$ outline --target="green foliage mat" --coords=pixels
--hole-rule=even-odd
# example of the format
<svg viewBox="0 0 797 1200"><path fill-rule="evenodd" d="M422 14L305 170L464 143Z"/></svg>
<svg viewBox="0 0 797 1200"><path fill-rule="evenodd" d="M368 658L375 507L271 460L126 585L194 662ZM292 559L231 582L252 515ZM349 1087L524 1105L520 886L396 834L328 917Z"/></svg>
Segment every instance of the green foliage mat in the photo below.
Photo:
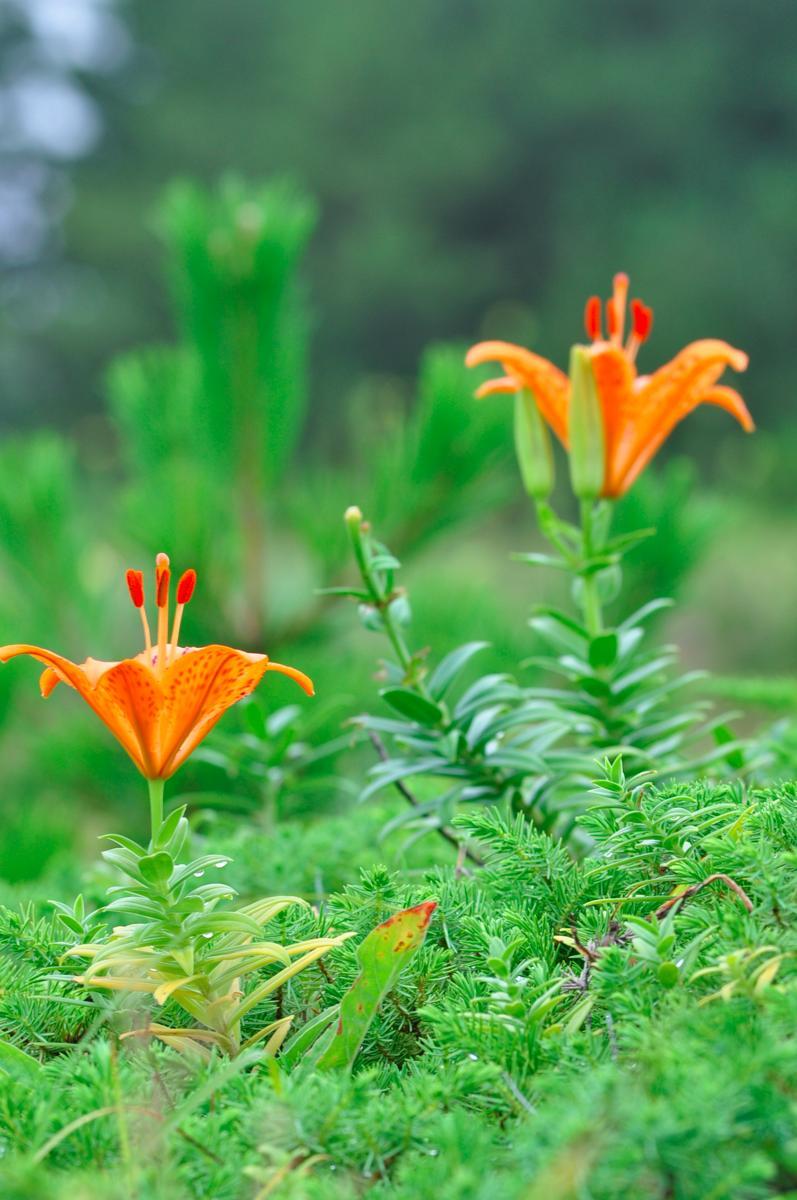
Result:
<svg viewBox="0 0 797 1200"><path fill-rule="evenodd" d="M581 821L595 848L580 862L528 823L507 821L491 808L457 818L482 847L487 865L478 870L442 866L398 878L385 868L372 868L312 914L285 918L285 937L352 928L359 935L293 981L280 1002L306 1019L339 999L358 973L356 946L373 926L399 908L433 897L439 903L425 945L388 994L351 1075L240 1058L195 1065L170 1048L116 1040L116 1033L142 1018L133 1005L50 981L64 935L51 918L3 909L0 924L0 1150L2 1195L10 1200L239 1198L441 1200L613 1200L621 1196L724 1200L797 1195L797 991L795 984L797 788L789 783L766 791L687 783L665 791L641 788L612 798L608 788ZM339 860L342 822L316 829L311 856ZM251 832L250 855L278 851L279 837ZM362 857L354 821L348 827L352 860ZM273 1005L251 1014L261 1024L273 1015Z"/></svg>

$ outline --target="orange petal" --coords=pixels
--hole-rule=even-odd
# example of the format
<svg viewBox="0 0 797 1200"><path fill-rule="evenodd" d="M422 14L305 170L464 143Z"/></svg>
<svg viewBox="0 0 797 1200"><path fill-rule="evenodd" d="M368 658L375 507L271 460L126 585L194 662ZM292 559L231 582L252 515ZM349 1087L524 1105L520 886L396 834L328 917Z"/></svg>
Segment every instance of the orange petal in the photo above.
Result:
<svg viewBox="0 0 797 1200"><path fill-rule="evenodd" d="M709 404L722 408L736 419L745 431L749 433L755 431L755 423L740 393L734 389L724 385L718 385L699 396L691 410L701 404Z"/></svg>
<svg viewBox="0 0 797 1200"><path fill-rule="evenodd" d="M81 666L44 648L25 644L15 644L0 647L0 661L5 662L14 657L27 654L44 663L48 669L42 675L40 683L43 696L48 696L59 681L65 682L75 689L120 742L141 771L146 775L151 765L146 754L146 743L141 740L140 716L124 686L127 667L152 677L152 671L133 660L126 660L120 663L107 663L89 659ZM137 674L136 681L142 683Z"/></svg>
<svg viewBox="0 0 797 1200"><path fill-rule="evenodd" d="M149 779L158 778L157 735L161 703L161 687L151 667L136 659L128 659L113 665L102 673L96 685L82 694L89 704L116 736L143 774Z"/></svg>
<svg viewBox="0 0 797 1200"><path fill-rule="evenodd" d="M10 644L0 647L0 662L4 663L17 656L28 655L41 662L48 668L41 676L40 683L42 693L45 697L49 695L58 682L66 682L81 692L88 682L81 667L67 659L45 648L29 644Z"/></svg>
<svg viewBox="0 0 797 1200"><path fill-rule="evenodd" d="M184 761L215 725L228 708L252 692L267 671L274 670L289 675L308 693L312 695L312 684L308 677L296 669L271 662L267 656L252 654L222 645L210 645L187 652L168 667L164 675L161 719L157 746L154 751L159 777L168 778Z"/></svg>
<svg viewBox="0 0 797 1200"><path fill-rule="evenodd" d="M56 686L62 681L61 676L51 667L47 667L42 673L40 677L40 689L43 698L48 698Z"/></svg>
<svg viewBox="0 0 797 1200"><path fill-rule="evenodd" d="M503 376L485 382L476 389L475 397L479 399L496 394L513 394L519 390L519 386L517 380L509 376Z"/></svg>
<svg viewBox="0 0 797 1200"><path fill-rule="evenodd" d="M596 343L592 355L592 363L597 388L601 403L606 459L606 479L611 478L614 463L633 414L635 403L633 387L636 376L635 368L624 350L610 342Z"/></svg>
<svg viewBox="0 0 797 1200"><path fill-rule="evenodd" d="M517 345L500 341L487 341L475 345L468 351L465 361L468 368L495 360L501 363L506 374L515 380L518 385L529 389L536 399L540 412L563 443L567 442L567 402L569 390L569 378L551 362Z"/></svg>
<svg viewBox="0 0 797 1200"><path fill-rule="evenodd" d="M312 697L316 694L312 680L304 673L297 669L269 660L265 670L270 671L274 671L285 675L291 678L304 690L307 695Z"/></svg>
<svg viewBox="0 0 797 1200"><path fill-rule="evenodd" d="M629 413L629 423L614 458L608 494L618 495L625 491L651 459L678 423L696 407L704 402L716 404L729 410L747 430L752 428L752 419L743 401L732 389L716 388L715 383L728 365L739 372L747 367L747 355L721 340L707 339L690 344L646 381L639 381L633 397L633 411Z"/></svg>

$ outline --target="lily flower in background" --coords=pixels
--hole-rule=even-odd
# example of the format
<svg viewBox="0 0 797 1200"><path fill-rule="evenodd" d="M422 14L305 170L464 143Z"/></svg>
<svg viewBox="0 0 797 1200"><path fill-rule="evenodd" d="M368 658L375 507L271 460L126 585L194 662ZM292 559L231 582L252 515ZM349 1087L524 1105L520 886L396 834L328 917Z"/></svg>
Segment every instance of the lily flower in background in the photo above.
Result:
<svg viewBox="0 0 797 1200"><path fill-rule="evenodd" d="M606 303L606 337L603 333L602 304L597 295L586 301L585 326L591 344L585 348L593 369L602 425L603 482L599 493L611 499L624 495L679 422L701 404L713 404L726 410L750 433L755 425L740 393L718 382L726 367L742 372L749 362L746 354L721 340L706 339L693 342L650 376L637 374L636 355L652 331L653 311L636 298L630 302L631 328L626 339L625 330L628 277L623 273L615 275L613 297ZM532 392L540 412L567 450L571 448L571 379L554 364L524 348L502 341L486 341L473 346L465 358L470 368L488 362L500 362L505 375L485 383L476 391L478 397L499 393Z"/></svg>
<svg viewBox="0 0 797 1200"><path fill-rule="evenodd" d="M290 676L309 695L314 694L311 680L297 669L271 661L268 656L216 644L199 647L183 647L178 642L184 608L194 592L196 572L186 571L177 583L175 619L169 632L170 564L166 554L156 556L155 588L158 619L154 644L146 614L143 572L130 570L126 578L131 600L140 613L146 646L141 653L115 663L89 658L79 665L45 648L24 644L0 646L0 662L28 654L46 665L39 684L45 698L62 682L75 689L120 742L142 774L150 781L169 779L230 707L251 693L269 670Z"/></svg>

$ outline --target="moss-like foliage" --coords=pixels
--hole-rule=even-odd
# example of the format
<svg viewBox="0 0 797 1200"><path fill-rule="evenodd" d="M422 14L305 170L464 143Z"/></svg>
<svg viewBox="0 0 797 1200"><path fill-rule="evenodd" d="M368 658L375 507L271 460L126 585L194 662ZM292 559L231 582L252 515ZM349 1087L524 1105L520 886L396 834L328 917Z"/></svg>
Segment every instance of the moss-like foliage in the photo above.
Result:
<svg viewBox="0 0 797 1200"><path fill-rule="evenodd" d="M593 849L580 861L533 826L481 808L459 818L486 859L484 867L435 867L415 875L374 867L309 915L285 916L285 937L350 928L362 936L393 911L431 897L438 900L426 943L387 995L351 1075L247 1058L196 1063L163 1046L118 1039L118 1031L142 1020L142 1009L52 979L69 938L56 920L8 909L0 913L0 1030L4 1039L36 1060L28 1070L0 1057L0 1131L2 1196L46 1200L51 1197L246 1200L260 1194L310 1200L370 1195L376 1200L558 1200L573 1197L750 1198L790 1195L797 1187L797 1077L796 788L790 784L761 792L693 783L662 791L647 787L605 793L580 821ZM358 971L355 937L296 979L257 1018L288 1009L304 1021L338 1001ZM269 853L266 835L252 834L251 852ZM324 853L322 824L316 834L318 857ZM341 835L337 819L328 828L330 840Z"/></svg>

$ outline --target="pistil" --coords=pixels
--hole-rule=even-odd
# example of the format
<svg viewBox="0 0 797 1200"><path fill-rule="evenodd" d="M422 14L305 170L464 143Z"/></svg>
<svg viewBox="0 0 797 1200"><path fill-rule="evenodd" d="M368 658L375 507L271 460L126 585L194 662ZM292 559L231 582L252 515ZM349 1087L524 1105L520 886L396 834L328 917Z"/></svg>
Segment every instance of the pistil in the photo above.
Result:
<svg viewBox="0 0 797 1200"><path fill-rule="evenodd" d="M158 553L156 560L156 603L158 611L158 636L157 669L158 674L162 675L166 665L167 640L168 632L168 613L170 580L169 557L164 553Z"/></svg>
<svg viewBox="0 0 797 1200"><path fill-rule="evenodd" d="M621 345L624 331L627 296L629 284L629 277L622 272L615 275L613 281L613 296L607 305L607 313L610 339L617 345Z"/></svg>

